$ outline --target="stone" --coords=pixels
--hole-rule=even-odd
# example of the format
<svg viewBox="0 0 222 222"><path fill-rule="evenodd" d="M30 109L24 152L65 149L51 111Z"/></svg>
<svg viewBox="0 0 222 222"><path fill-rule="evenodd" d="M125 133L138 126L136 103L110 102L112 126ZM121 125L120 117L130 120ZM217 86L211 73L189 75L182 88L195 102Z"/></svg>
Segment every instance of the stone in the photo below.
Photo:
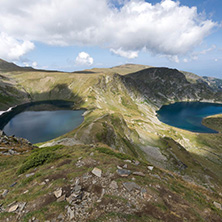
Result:
<svg viewBox="0 0 222 222"><path fill-rule="evenodd" d="M216 208L220 210L222 210L222 205L219 203L214 201L213 203Z"/></svg>
<svg viewBox="0 0 222 222"><path fill-rule="evenodd" d="M17 183L18 182L14 182L14 183L10 185L10 187L14 187Z"/></svg>
<svg viewBox="0 0 222 222"><path fill-rule="evenodd" d="M67 196L63 195L57 199L57 202L61 202L66 200L66 197Z"/></svg>
<svg viewBox="0 0 222 222"><path fill-rule="evenodd" d="M134 163L137 167L140 163L140 162L136 160L135 162L134 160Z"/></svg>
<svg viewBox="0 0 222 222"><path fill-rule="evenodd" d="M11 206L8 211L9 213L13 212L17 210L19 206L20 205L16 204L12 206Z"/></svg>
<svg viewBox="0 0 222 222"><path fill-rule="evenodd" d="M65 218L64 214L60 213L62 214L58 214L60 215L57 217L59 220L63 220Z"/></svg>
<svg viewBox="0 0 222 222"><path fill-rule="evenodd" d="M141 172L133 172L133 175L145 177L145 174Z"/></svg>
<svg viewBox="0 0 222 222"><path fill-rule="evenodd" d="M102 171L98 168L94 168L92 171L93 174L98 177L101 177Z"/></svg>
<svg viewBox="0 0 222 222"><path fill-rule="evenodd" d="M25 194L29 192L29 190L27 190L22 193Z"/></svg>
<svg viewBox="0 0 222 222"><path fill-rule="evenodd" d="M80 185L76 185L74 188L74 192L78 192L81 191L82 187Z"/></svg>
<svg viewBox="0 0 222 222"><path fill-rule="evenodd" d="M5 135L4 131L0 130L0 136L5 136Z"/></svg>
<svg viewBox="0 0 222 222"><path fill-rule="evenodd" d="M151 171L154 169L154 168L155 167L151 166L146 167Z"/></svg>
<svg viewBox="0 0 222 222"><path fill-rule="evenodd" d="M121 169L123 168L117 165L117 169Z"/></svg>
<svg viewBox="0 0 222 222"><path fill-rule="evenodd" d="M124 162L131 163L133 161L129 160L124 160Z"/></svg>
<svg viewBox="0 0 222 222"><path fill-rule="evenodd" d="M118 189L118 185L116 181L112 181L109 186L111 189Z"/></svg>
<svg viewBox="0 0 222 222"><path fill-rule="evenodd" d="M56 198L58 198L62 196L62 188L59 189L53 192Z"/></svg>
<svg viewBox="0 0 222 222"><path fill-rule="evenodd" d="M71 221L74 217L74 212L69 206L67 212L69 216L69 218Z"/></svg>
<svg viewBox="0 0 222 222"><path fill-rule="evenodd" d="M6 188L4 191L3 189L2 196L3 197L5 197L8 193L9 192Z"/></svg>
<svg viewBox="0 0 222 222"><path fill-rule="evenodd" d="M122 177L126 177L130 175L131 173L131 171L130 170L122 169L117 169L117 174L121 176Z"/></svg>
<svg viewBox="0 0 222 222"><path fill-rule="evenodd" d="M141 188L139 185L134 182L126 182L122 184L124 185L123 186L130 192L134 189L140 190Z"/></svg>
<svg viewBox="0 0 222 222"><path fill-rule="evenodd" d="M30 174L26 174L26 178L30 177L31 176L35 175L35 173L28 173Z"/></svg>
<svg viewBox="0 0 222 222"><path fill-rule="evenodd" d="M26 205L26 202L22 203L20 203L19 206L19 210L21 213L24 209Z"/></svg>
<svg viewBox="0 0 222 222"><path fill-rule="evenodd" d="M127 168L128 167L126 163L123 167L123 168Z"/></svg>

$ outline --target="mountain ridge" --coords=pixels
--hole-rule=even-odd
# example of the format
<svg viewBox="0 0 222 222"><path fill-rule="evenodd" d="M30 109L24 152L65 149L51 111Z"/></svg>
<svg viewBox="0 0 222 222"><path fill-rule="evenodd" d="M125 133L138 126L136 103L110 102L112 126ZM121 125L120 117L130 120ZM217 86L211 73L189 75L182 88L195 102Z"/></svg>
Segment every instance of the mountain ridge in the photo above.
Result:
<svg viewBox="0 0 222 222"><path fill-rule="evenodd" d="M161 105L179 101L199 101L222 102L220 91L203 82L192 81L183 73L175 69L163 68L148 68L138 71L139 66L128 65L115 68L95 70L88 75L86 71L70 73L60 72L29 71L1 72L0 85L0 109L33 101L62 99L74 102L76 108L85 108L84 119L83 123L73 131L45 143L37 144L39 148L29 152L10 156L0 155L0 170L0 179L8 175L5 183L0 184L3 196L0 209L4 213L0 220L16 221L16 217L26 221L34 216L41 221L62 218L67 221L72 221L73 217L87 221L93 220L106 221L147 221L147 217L151 221L202 221L220 221L222 214L220 207L222 202L222 183L221 160L222 152L221 148L222 134L204 134L194 133L166 125L158 120L156 112ZM35 161L37 156L42 164L36 165ZM15 179L18 184L9 188ZM101 177L94 175L92 171L99 175L102 170ZM24 201L27 206L21 211ZM116 71L123 68L119 75ZM8 215L10 209L16 209ZM121 173L127 176L122 178ZM20 176L15 172L21 172ZM11 203L13 208L8 207ZM118 211L119 206L122 212ZM3 137L3 142L7 139ZM81 194L81 198L76 197Z"/></svg>

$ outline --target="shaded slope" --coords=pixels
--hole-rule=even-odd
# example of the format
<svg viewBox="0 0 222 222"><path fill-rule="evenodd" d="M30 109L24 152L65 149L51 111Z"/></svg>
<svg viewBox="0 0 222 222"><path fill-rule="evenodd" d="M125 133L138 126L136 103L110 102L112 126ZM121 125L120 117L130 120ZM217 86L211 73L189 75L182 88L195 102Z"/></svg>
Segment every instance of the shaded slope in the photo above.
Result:
<svg viewBox="0 0 222 222"><path fill-rule="evenodd" d="M153 103L159 105L171 102L180 101L199 101L203 100L212 101L222 101L222 93L216 92L209 86L204 83L200 82L196 82L192 83L187 80L184 74L175 69L163 68L147 68L149 69L142 70L138 72L126 75L125 82L126 87L130 90L131 86L132 87L140 92L140 95L147 99Z"/></svg>

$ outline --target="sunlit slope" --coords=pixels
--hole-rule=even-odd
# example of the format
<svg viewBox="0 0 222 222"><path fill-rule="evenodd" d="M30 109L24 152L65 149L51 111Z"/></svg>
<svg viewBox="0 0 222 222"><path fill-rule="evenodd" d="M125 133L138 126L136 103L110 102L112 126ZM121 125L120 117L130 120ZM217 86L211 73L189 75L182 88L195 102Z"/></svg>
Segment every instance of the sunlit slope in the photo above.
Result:
<svg viewBox="0 0 222 222"><path fill-rule="evenodd" d="M112 148L133 156L142 160L147 160L157 166L172 170L184 176L185 180L195 181L208 187L219 186L222 177L221 166L222 164L220 158L222 154L221 144L222 140L220 134L216 135L205 135L193 133L175 128L162 123L156 118L156 111L161 105L177 101L203 101L220 102L222 97L220 92L215 90L203 83L191 82L180 71L164 68L150 68L136 72L141 66L127 65L104 70L98 69L73 73L28 71L5 72L1 74L4 78L8 78L9 82L16 91L16 96L20 96L16 102L12 103L8 102L7 106L18 104L29 101L57 99L71 100L75 102L75 108L85 108L88 110L85 114L85 120L77 129L61 137L47 143L46 145L62 144L68 145L83 144L92 144L99 143L108 145ZM122 69L123 75L113 74ZM6 105L2 99L1 106L3 109ZM10 98L16 97L11 93Z"/></svg>

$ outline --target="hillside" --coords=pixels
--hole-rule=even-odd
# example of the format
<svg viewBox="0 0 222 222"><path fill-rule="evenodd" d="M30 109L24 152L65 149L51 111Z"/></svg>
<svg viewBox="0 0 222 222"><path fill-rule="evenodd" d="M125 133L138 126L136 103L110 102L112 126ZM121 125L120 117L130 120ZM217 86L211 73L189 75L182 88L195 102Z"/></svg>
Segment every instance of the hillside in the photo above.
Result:
<svg viewBox="0 0 222 222"><path fill-rule="evenodd" d="M31 67L22 67L18 66L13 63L10 63L4 60L0 59L0 71L3 72L19 71L24 71L35 70Z"/></svg>
<svg viewBox="0 0 222 222"><path fill-rule="evenodd" d="M175 69L148 67L133 64L106 69L94 69L71 73L35 71L13 71L1 72L0 87L1 92L0 105L1 110L5 110L11 106L33 101L50 100L66 100L75 102L75 108L85 108L84 121L78 128L60 137L42 144L36 144L42 148L22 154L8 156L2 154L0 178L8 177L5 182L0 184L1 191L9 190L8 194L2 198L2 221L10 217L10 221L19 220L28 221L32 216L41 221L55 219L59 221L67 221L72 216L87 221L148 221L184 221L221 221L222 185L221 159L222 153L221 145L222 139L222 134L204 134L194 133L166 125L158 120L156 113L160 106L178 101L197 101L222 102L222 92L206 82L192 81L183 73ZM102 176L95 176L92 172L95 166L102 170ZM39 164L35 164L35 155L42 159ZM119 170L129 176L121 177ZM17 181L16 186L9 187L13 181ZM58 189L58 195L59 201L53 193ZM30 168L25 168L25 159L29 164ZM14 211L7 213L9 209L14 206ZM19 171L22 166L25 170Z"/></svg>

